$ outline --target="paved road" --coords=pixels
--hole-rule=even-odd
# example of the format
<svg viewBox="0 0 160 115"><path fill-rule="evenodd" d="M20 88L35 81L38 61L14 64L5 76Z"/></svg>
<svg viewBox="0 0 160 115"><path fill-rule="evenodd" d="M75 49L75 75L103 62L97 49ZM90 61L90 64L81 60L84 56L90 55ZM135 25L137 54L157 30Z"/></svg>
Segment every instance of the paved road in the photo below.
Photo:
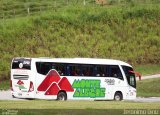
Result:
<svg viewBox="0 0 160 115"><path fill-rule="evenodd" d="M0 100L26 100L24 99L12 98L10 90L6 91L0 91ZM150 98L136 97L138 98L132 101L139 102L160 102L160 97L148 97ZM160 74L156 74L156 75L145 76L143 77L142 75L142 80L147 79L156 78L160 78ZM138 81L138 78L137 79Z"/></svg>
<svg viewBox="0 0 160 115"><path fill-rule="evenodd" d="M134 100L130 100L136 102L160 102L160 97L150 97L146 98L142 97L138 97Z"/></svg>
<svg viewBox="0 0 160 115"><path fill-rule="evenodd" d="M142 75L141 80L149 79L156 78L160 78L160 74L154 74L156 75L151 75L143 76ZM136 79L137 80L139 80L138 76Z"/></svg>
<svg viewBox="0 0 160 115"><path fill-rule="evenodd" d="M0 91L0 100L27 100L25 99L12 98L10 90L6 91ZM130 100L132 101L137 102L160 102L160 97L150 97L148 98L138 97L134 100Z"/></svg>
<svg viewBox="0 0 160 115"><path fill-rule="evenodd" d="M11 91L9 90L7 91L0 91L0 100L25 100L23 99L13 98L11 94Z"/></svg>

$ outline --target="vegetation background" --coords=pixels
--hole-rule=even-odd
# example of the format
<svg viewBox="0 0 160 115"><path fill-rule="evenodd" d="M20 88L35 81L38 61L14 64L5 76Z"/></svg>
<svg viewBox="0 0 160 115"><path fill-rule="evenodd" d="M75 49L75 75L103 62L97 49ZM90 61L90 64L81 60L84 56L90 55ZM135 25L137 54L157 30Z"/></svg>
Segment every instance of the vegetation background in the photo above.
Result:
<svg viewBox="0 0 160 115"><path fill-rule="evenodd" d="M109 0L104 4L96 4L94 0L22 0L0 0L0 80L8 80L10 73L10 65L12 58L17 57L74 57L109 58L118 59L129 63L135 66L138 65L155 65L160 68L160 0Z"/></svg>

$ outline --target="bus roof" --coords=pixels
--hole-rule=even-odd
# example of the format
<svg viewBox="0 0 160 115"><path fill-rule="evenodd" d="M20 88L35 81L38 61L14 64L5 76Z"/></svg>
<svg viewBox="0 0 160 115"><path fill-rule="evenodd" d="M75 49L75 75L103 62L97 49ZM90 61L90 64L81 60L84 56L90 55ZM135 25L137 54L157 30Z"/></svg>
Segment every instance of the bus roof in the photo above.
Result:
<svg viewBox="0 0 160 115"><path fill-rule="evenodd" d="M68 63L72 63L87 64L94 64L109 65L107 64L112 65L123 65L132 67L131 66L131 65L125 62L119 60L109 59L105 59L91 58L51 58L45 57L41 57L39 58L30 58L33 60L36 62L36 61L39 62L37 61L49 62L53 62Z"/></svg>

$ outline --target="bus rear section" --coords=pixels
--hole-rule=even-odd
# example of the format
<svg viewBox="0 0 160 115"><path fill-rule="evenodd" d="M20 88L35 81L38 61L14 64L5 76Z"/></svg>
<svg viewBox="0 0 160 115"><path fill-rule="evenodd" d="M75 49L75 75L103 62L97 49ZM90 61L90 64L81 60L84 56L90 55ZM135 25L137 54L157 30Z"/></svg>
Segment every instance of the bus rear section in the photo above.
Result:
<svg viewBox="0 0 160 115"><path fill-rule="evenodd" d="M31 59L29 58L15 58L12 60L11 69L11 78L10 82L11 92L13 97L22 98L34 98L34 74L31 70Z"/></svg>

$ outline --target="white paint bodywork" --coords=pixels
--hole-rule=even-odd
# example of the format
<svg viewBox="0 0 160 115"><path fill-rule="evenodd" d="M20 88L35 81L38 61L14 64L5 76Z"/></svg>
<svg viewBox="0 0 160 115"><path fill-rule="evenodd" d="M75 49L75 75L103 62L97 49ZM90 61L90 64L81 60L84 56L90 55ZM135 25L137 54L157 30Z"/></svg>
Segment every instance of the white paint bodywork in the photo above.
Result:
<svg viewBox="0 0 160 115"><path fill-rule="evenodd" d="M47 58L31 58L31 70L11 70L11 78L13 90L11 93L16 97L21 98L29 98L48 99L55 99L58 97L55 95L44 95L45 93L46 92L38 91L37 90L38 87L45 78L47 76L37 73L36 66L35 62L50 62L69 63L90 64L112 65L118 65L122 73L124 79L123 80L117 79L119 78L107 77L96 77L84 76L86 77L78 76L66 76L72 86L74 80L80 80L84 79L91 80L101 80L100 87L105 88L105 97L89 98L91 97L73 97L74 93L75 92L67 92L67 99L72 100L110 100L114 99L115 92L118 91L122 92L123 96L123 99L135 99L136 97L136 89L127 84L128 83L121 65L123 65L131 67L132 66L122 61L109 59L101 59L83 58L57 58L53 59ZM15 86L16 82L17 84L17 80L13 79L13 75L16 74L28 75L29 79L28 80L24 80L25 87L27 88L26 91L20 90L16 87ZM29 88L30 81L32 81L33 82L34 90L33 92L27 92L27 91ZM114 85L108 85L106 81L108 80L113 80L115 81ZM61 78L63 77L65 76L61 76Z"/></svg>

